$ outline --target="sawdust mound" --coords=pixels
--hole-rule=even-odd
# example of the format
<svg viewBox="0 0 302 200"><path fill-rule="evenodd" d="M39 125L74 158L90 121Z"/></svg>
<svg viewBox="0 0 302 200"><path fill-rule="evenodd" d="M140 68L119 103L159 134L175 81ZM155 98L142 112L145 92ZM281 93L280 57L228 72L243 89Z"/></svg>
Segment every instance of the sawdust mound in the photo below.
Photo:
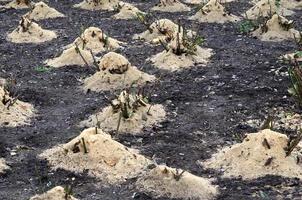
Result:
<svg viewBox="0 0 302 200"><path fill-rule="evenodd" d="M119 0L84 0L84 1L78 4L74 5L74 7L83 9L88 10L103 10L112 11L118 6Z"/></svg>
<svg viewBox="0 0 302 200"><path fill-rule="evenodd" d="M216 0L210 0L207 4L200 9L195 15L189 18L189 19L193 20L197 20L200 22L216 23L235 22L240 20L240 18L234 15L230 14L226 12L224 7Z"/></svg>
<svg viewBox="0 0 302 200"><path fill-rule="evenodd" d="M137 176L146 169L151 162L143 156L135 152L135 150L127 147L112 139L110 135L103 132L102 130L94 128L90 128L85 130L77 137L66 144L57 146L51 149L45 151L39 156L48 160L53 169L61 168L67 170L77 173L81 173L85 170L91 176L99 178L109 183L120 183Z"/></svg>
<svg viewBox="0 0 302 200"><path fill-rule="evenodd" d="M40 195L36 195L30 198L30 200L77 200L77 199L70 195L67 195L63 187L59 186L57 186L53 188L45 193Z"/></svg>
<svg viewBox="0 0 302 200"><path fill-rule="evenodd" d="M89 27L82 33L80 37L76 38L76 39L73 43L69 44L66 48L70 48L70 47L78 45L81 49L90 50L94 53L98 53L106 51L117 49L122 47L119 45L123 43L106 35L100 28L94 27Z"/></svg>
<svg viewBox="0 0 302 200"><path fill-rule="evenodd" d="M82 33L80 37L76 38L74 42L66 46L64 52L59 57L52 59L46 60L45 63L50 66L55 67L72 66L70 65L86 66L85 59L88 65L92 65L94 60L92 54L96 54L102 52L119 48L123 48L120 45L122 42L109 37L100 29L96 27L89 27Z"/></svg>
<svg viewBox="0 0 302 200"><path fill-rule="evenodd" d="M36 3L33 7L34 8L25 15L29 18L29 19L37 21L46 19L55 18L64 17L64 15L53 8L49 7L48 5L41 1L41 2Z"/></svg>
<svg viewBox="0 0 302 200"><path fill-rule="evenodd" d="M207 168L212 168L224 171L224 177L241 177L244 179L252 179L269 175L274 175L295 178L302 178L302 165L297 163L298 155L301 160L301 146L290 155L286 157L286 153L284 149L287 147L288 139L286 135L266 129L256 133L248 134L242 143L236 144L230 147L224 148L203 164Z"/></svg>
<svg viewBox="0 0 302 200"><path fill-rule="evenodd" d="M291 9L302 9L302 1L300 0L281 0L281 4L284 8Z"/></svg>
<svg viewBox="0 0 302 200"><path fill-rule="evenodd" d="M252 35L258 38L263 41L279 41L291 39L294 39L294 37L299 38L300 36L298 31L292 28L288 28L286 27L294 23L292 22L294 21L290 21L280 15L274 14L271 19L267 21L266 25L263 27L258 28L258 29L253 32L252 31Z"/></svg>
<svg viewBox="0 0 302 200"><path fill-rule="evenodd" d="M266 17L270 16L271 12L273 14L279 12L277 13L281 13L284 16L288 16L293 14L294 12L285 8L281 6L279 9L276 5L276 4L275 0L262 0L258 2L251 8L243 14L242 14L243 16L248 18L249 19L256 19L260 16Z"/></svg>
<svg viewBox="0 0 302 200"><path fill-rule="evenodd" d="M93 63L93 57L90 52L86 50L82 50L81 48L77 49L76 47L71 47L71 48L64 50L62 54L58 57L51 59L46 60L44 63L49 66L57 68L67 66L74 66L72 65L79 66L84 66L86 65L85 61L91 66ZM81 57L82 54L83 58Z"/></svg>
<svg viewBox="0 0 302 200"><path fill-rule="evenodd" d="M200 4L205 2L205 0L184 0L184 3L191 4Z"/></svg>
<svg viewBox="0 0 302 200"><path fill-rule="evenodd" d="M9 169L9 168L6 164L5 160L2 158L0 158L0 174L5 172L5 171Z"/></svg>
<svg viewBox="0 0 302 200"><path fill-rule="evenodd" d="M40 27L37 23L31 21L26 17L22 17L18 27L11 33L10 32L7 36L7 40L8 40L14 43L41 43L52 40L52 39L57 38L57 36L55 32L49 30L45 30Z"/></svg>
<svg viewBox="0 0 302 200"><path fill-rule="evenodd" d="M200 4L204 3L204 4L210 1L208 0L184 0L185 3L192 4ZM234 0L218 0L219 3L226 3L236 1Z"/></svg>
<svg viewBox="0 0 302 200"><path fill-rule="evenodd" d="M206 49L199 47L197 47L196 55L187 54L189 55L184 54L180 55L180 56L173 53L172 50L168 51L164 51L155 55L155 56L151 57L150 60L156 67L166 70L175 71L191 67L199 64L204 66L207 62L208 64L208 59L213 55L212 50L213 49Z"/></svg>
<svg viewBox="0 0 302 200"><path fill-rule="evenodd" d="M89 77L84 80L84 90L90 90L99 92L100 91L105 91L109 90L122 89L131 85L135 82L136 84L141 85L146 84L144 83L155 81L155 76L147 74L141 71L134 66L132 66L130 62L123 56L119 54L113 52L109 52L103 56L104 57L100 60L99 67L100 71L96 72L93 76Z"/></svg>
<svg viewBox="0 0 302 200"><path fill-rule="evenodd" d="M113 17L113 18L118 19L136 19L137 17L137 13L145 14L145 13L141 11L136 7L131 4L123 2L120 2L118 5L119 13L115 14Z"/></svg>
<svg viewBox="0 0 302 200"><path fill-rule="evenodd" d="M32 105L31 104L20 101L15 98L11 97L8 91L0 84L0 123L1 127L2 125L10 127L16 127L16 126L28 124L29 120L29 118L33 116L34 114L34 110Z"/></svg>
<svg viewBox="0 0 302 200"><path fill-rule="evenodd" d="M178 0L159 0L159 3L154 6L154 7L150 9L154 11L171 12L178 12L189 11L191 10L190 7L189 7L182 3Z"/></svg>
<svg viewBox="0 0 302 200"><path fill-rule="evenodd" d="M148 59L149 60L157 67L166 70L175 71L191 67L195 65L203 65L207 64L209 59L213 54L213 53L212 49L206 48L207 49L199 47L201 46L196 46L196 49L193 54L191 53L183 53L179 55L178 55L174 52L177 46L177 39L173 39L168 46L169 51L165 50L155 55ZM181 44L180 48L184 51L188 50L187 49L187 48L182 45L184 44ZM178 40L182 42L182 39Z"/></svg>
<svg viewBox="0 0 302 200"><path fill-rule="evenodd" d="M135 34L133 38L134 39L139 39L144 40L148 42L155 43L159 43L160 40L164 41L168 41L172 39L176 34L179 28L177 24L168 19L159 19L161 20L157 20L150 25L150 30L146 30L145 32L139 34ZM188 35L192 35L192 31L188 31ZM180 34L182 35L183 31L183 29L181 26L181 30Z"/></svg>
<svg viewBox="0 0 302 200"><path fill-rule="evenodd" d="M281 5L283 8L290 9L302 9L302 1L300 0L281 0ZM253 0L252 3L256 4L256 3L260 1L261 0Z"/></svg>
<svg viewBox="0 0 302 200"><path fill-rule="evenodd" d="M156 124L159 123L165 119L166 113L163 106L159 104L152 105L148 103L144 102L142 106L142 104L137 105L135 109L132 103L139 97L134 95L129 94L130 103L131 105L126 109L130 111L128 113L132 112L128 118L122 117L120 123L119 128L119 132L126 133L130 133L135 135L140 133L141 130L145 127L151 127ZM90 116L88 120L82 121L79 125L88 127L95 126L97 123L103 130L110 131L117 130L118 125L123 106L127 103L128 104L125 100L128 97L126 92L124 90L117 99L111 102L111 105L104 108L101 112L94 115ZM131 111L129 110L134 109Z"/></svg>
<svg viewBox="0 0 302 200"><path fill-rule="evenodd" d="M30 8L31 4L31 1L29 0L14 0L5 5L3 7L7 9L23 9Z"/></svg>
<svg viewBox="0 0 302 200"><path fill-rule="evenodd" d="M140 178L138 180L136 184L139 189L149 193L151 193L157 197L163 197L185 199L193 199L206 200L213 199L218 192L216 187L212 185L209 180L194 175L188 172L183 172L180 170L162 165L159 165L154 168L145 174ZM178 180L176 176L182 173Z"/></svg>

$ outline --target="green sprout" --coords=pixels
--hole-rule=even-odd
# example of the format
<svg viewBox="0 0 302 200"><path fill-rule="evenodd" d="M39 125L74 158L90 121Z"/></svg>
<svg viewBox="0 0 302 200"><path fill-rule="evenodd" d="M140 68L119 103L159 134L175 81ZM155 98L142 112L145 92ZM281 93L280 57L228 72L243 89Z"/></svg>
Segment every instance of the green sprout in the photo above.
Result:
<svg viewBox="0 0 302 200"><path fill-rule="evenodd" d="M37 72L38 72L42 73L47 72L52 70L52 68L44 66L37 66L37 68L36 66L34 70Z"/></svg>
<svg viewBox="0 0 302 200"><path fill-rule="evenodd" d="M294 96L297 100L300 106L302 105L302 67L295 58L294 65L295 66L290 67L288 71L291 82L292 87L288 89L289 93Z"/></svg>

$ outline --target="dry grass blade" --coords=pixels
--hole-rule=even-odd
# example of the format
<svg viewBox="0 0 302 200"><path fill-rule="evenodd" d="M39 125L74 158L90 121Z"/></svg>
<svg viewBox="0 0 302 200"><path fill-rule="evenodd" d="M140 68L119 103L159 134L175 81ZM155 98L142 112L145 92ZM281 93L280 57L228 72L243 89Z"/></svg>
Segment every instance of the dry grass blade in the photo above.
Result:
<svg viewBox="0 0 302 200"><path fill-rule="evenodd" d="M286 156L289 156L292 152L297 146L302 139L302 130L301 128L298 132L298 135L294 138L289 140L287 148L285 150L286 152Z"/></svg>
<svg viewBox="0 0 302 200"><path fill-rule="evenodd" d="M259 130L269 129L273 129L274 121L274 117L271 115L269 115L265 120L261 126L260 126Z"/></svg>
<svg viewBox="0 0 302 200"><path fill-rule="evenodd" d="M81 138L83 145L85 155L87 153L88 153L86 145L85 140L84 138Z"/></svg>
<svg viewBox="0 0 302 200"><path fill-rule="evenodd" d="M79 54L86 66L87 67L89 67L89 65L85 58L83 56L80 49L79 50L78 44L75 43L75 49L78 54Z"/></svg>
<svg viewBox="0 0 302 200"><path fill-rule="evenodd" d="M173 174L174 179L177 181L179 181L184 173L185 171L186 170L182 170L180 173L178 169L176 169L176 173L172 172Z"/></svg>

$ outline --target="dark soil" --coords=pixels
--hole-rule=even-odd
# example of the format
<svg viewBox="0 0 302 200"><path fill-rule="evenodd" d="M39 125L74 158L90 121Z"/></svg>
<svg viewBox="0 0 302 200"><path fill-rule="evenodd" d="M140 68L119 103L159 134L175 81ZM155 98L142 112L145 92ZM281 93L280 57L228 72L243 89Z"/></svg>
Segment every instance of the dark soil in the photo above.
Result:
<svg viewBox="0 0 302 200"><path fill-rule="evenodd" d="M123 144L139 149L145 155L153 158L159 163L165 163L169 166L182 168L200 176L216 178L215 184L219 184L220 194L217 199L277 199L301 199L302 192L301 181L272 176L250 181L244 181L240 179L222 179L220 173L202 169L195 161L207 159L221 147L232 144L245 134L257 130L244 124L247 118L264 119L271 108L280 107L287 109L296 103L286 92L290 84L288 77L277 76L269 70L284 67L284 72L288 66L277 59L281 55L293 51L296 47L293 41L274 43L261 41L238 33L238 24L201 24L198 31L207 39L204 46L214 49L215 54L206 68L198 66L175 73L158 70L144 60L164 49L160 46L154 47L131 39L133 35L144 31L144 26L134 20L115 20L109 17L115 12L92 12L75 9L71 6L80 0L67 0L61 1L49 0L49 5L66 14L67 18L48 20L39 23L45 28L57 31L59 38L43 44L14 44L6 41L6 35L16 27L20 18L26 10L9 10L0 12L0 78L16 77L18 81L20 99L33 104L37 112L30 125L14 128L0 127L0 156L6 159L12 169L0 177L0 200L23 200L58 185L72 185L75 197L88 200L139 199L144 200L155 199L136 190L132 179L123 185L105 186L101 181L89 177L84 173L79 175L63 170L52 172L46 162L37 158L39 153L58 144L67 142L81 132L78 123L108 104L108 99L112 99L116 93L110 92L84 94L80 89L81 84L80 80L94 73L92 69L75 66L51 70L47 72L38 72L35 68L43 65L43 61L60 54L63 46L69 44L81 33L81 29L91 26L100 27L116 39L127 42L126 48L119 52L126 56L133 65L141 67L143 71L156 75L161 80L154 93L152 101L166 105L169 118L159 126L143 131L142 136L120 135L114 137ZM247 0L231 3L227 6L233 13L238 15L251 7ZM158 18L164 17L174 20L187 18L192 13L157 13ZM156 1L129 0L143 10L149 9ZM295 20L298 29L302 27L302 11L297 11L295 15L288 18ZM187 28L198 27L194 22L183 20ZM11 151L21 145L29 148L21 148L16 155L11 155Z"/></svg>

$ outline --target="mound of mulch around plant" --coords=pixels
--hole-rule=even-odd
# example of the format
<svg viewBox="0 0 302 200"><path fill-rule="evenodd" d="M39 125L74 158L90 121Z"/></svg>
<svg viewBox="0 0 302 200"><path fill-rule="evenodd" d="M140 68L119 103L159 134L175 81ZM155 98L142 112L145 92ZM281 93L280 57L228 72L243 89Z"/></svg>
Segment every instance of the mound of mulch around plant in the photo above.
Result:
<svg viewBox="0 0 302 200"><path fill-rule="evenodd" d="M30 8L32 4L30 0L14 0L12 1L7 4L3 6L0 6L0 8L3 7L1 8L12 9L25 9Z"/></svg>
<svg viewBox="0 0 302 200"><path fill-rule="evenodd" d="M16 126L28 124L30 120L29 120L34 114L34 109L32 105L18 100L17 97L11 97L9 92L0 84L0 126L16 127Z"/></svg>
<svg viewBox="0 0 302 200"><path fill-rule="evenodd" d="M17 28L7 35L7 40L12 42L15 43L41 43L49 41L54 39L57 38L57 34L54 31L46 30L42 28L36 23L30 20L26 17L22 17Z"/></svg>
<svg viewBox="0 0 302 200"><path fill-rule="evenodd" d="M256 19L260 16L267 17L271 15L271 13L282 13L283 16L288 16L293 14L294 12L283 7L282 5L278 8L275 0L262 0L258 2L251 8L241 15L248 18L249 19Z"/></svg>
<svg viewBox="0 0 302 200"><path fill-rule="evenodd" d="M216 23L235 22L240 20L240 18L225 11L225 9L223 5L221 4L216 0L210 0L207 4L200 9L195 15L189 18L189 19L194 20L196 20L200 22Z"/></svg>
<svg viewBox="0 0 302 200"><path fill-rule="evenodd" d="M42 194L38 195L36 195L30 198L30 200L78 200L75 198L71 195L67 194L64 188L60 186L57 186Z"/></svg>
<svg viewBox="0 0 302 200"><path fill-rule="evenodd" d="M241 177L244 179L253 179L268 175L272 175L302 179L302 164L298 161L302 159L301 154L302 145L298 146L291 154L287 156L286 149L288 146L289 139L286 135L266 129L256 133L248 134L242 143L239 143L232 146L223 148L210 159L201 164L205 167L215 169L223 172L225 177Z"/></svg>
<svg viewBox="0 0 302 200"><path fill-rule="evenodd" d="M302 9L302 1L300 0L281 0L281 4L284 8L291 9L300 9L298 10Z"/></svg>
<svg viewBox="0 0 302 200"><path fill-rule="evenodd" d="M267 21L267 22L264 26L259 28L253 32L252 31L252 35L263 41L274 41L276 42L290 39L299 38L300 36L299 31L296 30L290 27L293 22L288 20L282 16L276 14L274 15L273 15L271 19Z"/></svg>
<svg viewBox="0 0 302 200"><path fill-rule="evenodd" d="M134 35L133 39L139 39L144 40L148 42L155 43L159 43L161 39L163 41L168 41L175 37L176 33L178 32L179 26L180 25L176 24L170 20L168 19L159 19L161 20L157 20L150 25L149 30L144 31L143 33L137 34ZM187 30L190 36L191 35L194 33L191 31ZM182 35L183 31L183 29L181 26L180 28L180 32Z"/></svg>
<svg viewBox="0 0 302 200"><path fill-rule="evenodd" d="M138 13L142 14L146 14L145 13L141 11L136 7L131 4L125 2L121 2L118 4L118 8L119 12L117 14L113 15L113 18L118 19L136 19Z"/></svg>
<svg viewBox="0 0 302 200"><path fill-rule="evenodd" d="M77 173L83 173L83 171L87 171L90 176L98 178L109 183L122 183L128 179L136 177L148 167L151 161L139 154L133 149L127 147L112 139L110 135L105 133L100 129L94 128L90 128L85 130L78 136L66 144L56 146L53 148L45 151L39 156L47 160L54 170L59 169L63 169Z"/></svg>
<svg viewBox="0 0 302 200"><path fill-rule="evenodd" d="M175 38L168 46L168 50L165 50L155 55L148 59L149 60L153 63L153 65L161 69L172 71L180 70L183 69L191 67L197 65L201 65L205 66L208 62L210 58L213 54L213 50L208 48L201 48L200 46L196 46L196 49L191 53L182 53L179 55L175 52L177 48L177 41ZM186 46L185 48L181 42L180 47L181 51L187 51ZM182 42L182 39L178 40Z"/></svg>
<svg viewBox="0 0 302 200"><path fill-rule="evenodd" d="M111 105L106 107L100 112L93 115L89 117L89 119L84 121L79 124L82 126L89 127L96 126L96 125L106 131L115 131L117 130L122 133L129 133L135 135L139 134L143 128L151 127L159 123L165 119L166 115L165 109L162 105L158 104L153 105L146 102L142 102L137 105L131 105L139 97L132 94L128 94L124 90L117 99L111 102ZM130 116L127 118L121 116L124 110L122 106L129 102L125 101L126 98L129 98L130 105L128 110ZM134 109L131 112L130 109Z"/></svg>
<svg viewBox="0 0 302 200"><path fill-rule="evenodd" d="M204 4L209 2L209 0L184 0L185 3L192 4L202 4L203 3ZM235 1L236 0L221 0L223 1L219 1L219 3L227 3Z"/></svg>
<svg viewBox="0 0 302 200"><path fill-rule="evenodd" d="M81 37L76 38L74 42L66 46L66 48L77 46L82 50L86 50L91 51L96 54L101 52L114 50L120 48L121 48L120 44L124 43L110 37L104 33L104 31L99 28L95 27L89 27L79 36Z"/></svg>
<svg viewBox="0 0 302 200"><path fill-rule="evenodd" d="M84 0L84 1L78 4L74 5L74 7L87 10L92 10L92 11L96 10L100 10L113 11L118 6L119 0Z"/></svg>
<svg viewBox="0 0 302 200"><path fill-rule="evenodd" d="M91 66L93 65L94 60L93 56L89 51L74 47L71 47L63 51L63 53L58 57L51 59L46 60L44 63L48 66L54 67L56 68L68 66L81 66L83 67L88 65Z"/></svg>
<svg viewBox="0 0 302 200"><path fill-rule="evenodd" d="M51 59L46 60L45 63L46 64L53 67L60 67L76 65L79 66L93 65L94 61L93 55L102 52L116 49L121 47L120 45L122 42L109 37L100 29L96 27L89 27L82 33L80 37L76 38L74 42L66 46L62 54L58 57Z"/></svg>
<svg viewBox="0 0 302 200"><path fill-rule="evenodd" d="M159 1L155 6L150 9L154 11L169 12L181 12L188 11L192 10L186 5L182 3L178 0L159 0Z"/></svg>
<svg viewBox="0 0 302 200"><path fill-rule="evenodd" d="M55 18L64 17L64 15L53 8L50 7L45 3L41 1L35 4L34 3L33 9L26 14L25 14L29 19L37 21L47 19Z"/></svg>
<svg viewBox="0 0 302 200"><path fill-rule="evenodd" d="M190 200L189 199L203 200L207 200L214 199L218 192L217 188L211 184L210 180L200 177L196 176L188 172L184 171L180 169L171 168L163 165L159 165L152 169L141 177L140 177L136 183L138 189L144 192L150 193L157 198L160 197L173 198Z"/></svg>
<svg viewBox="0 0 302 200"><path fill-rule="evenodd" d="M6 170L10 169L8 165L7 167L5 160L2 158L0 158L0 174L4 173Z"/></svg>
<svg viewBox="0 0 302 200"><path fill-rule="evenodd" d="M95 91L103 91L121 89L127 88L133 84L142 85L146 83L154 81L155 77L152 75L147 74L141 71L134 66L132 66L130 62L123 56L119 54L112 52L108 52L110 53L105 54L99 62L98 67L99 65L99 70L93 76L89 77L84 80L84 91L90 90Z"/></svg>
<svg viewBox="0 0 302 200"><path fill-rule="evenodd" d="M302 1L300 0L281 0L280 2L282 3L280 4L283 8L292 9L302 9ZM253 0L252 2L255 4L261 0Z"/></svg>

